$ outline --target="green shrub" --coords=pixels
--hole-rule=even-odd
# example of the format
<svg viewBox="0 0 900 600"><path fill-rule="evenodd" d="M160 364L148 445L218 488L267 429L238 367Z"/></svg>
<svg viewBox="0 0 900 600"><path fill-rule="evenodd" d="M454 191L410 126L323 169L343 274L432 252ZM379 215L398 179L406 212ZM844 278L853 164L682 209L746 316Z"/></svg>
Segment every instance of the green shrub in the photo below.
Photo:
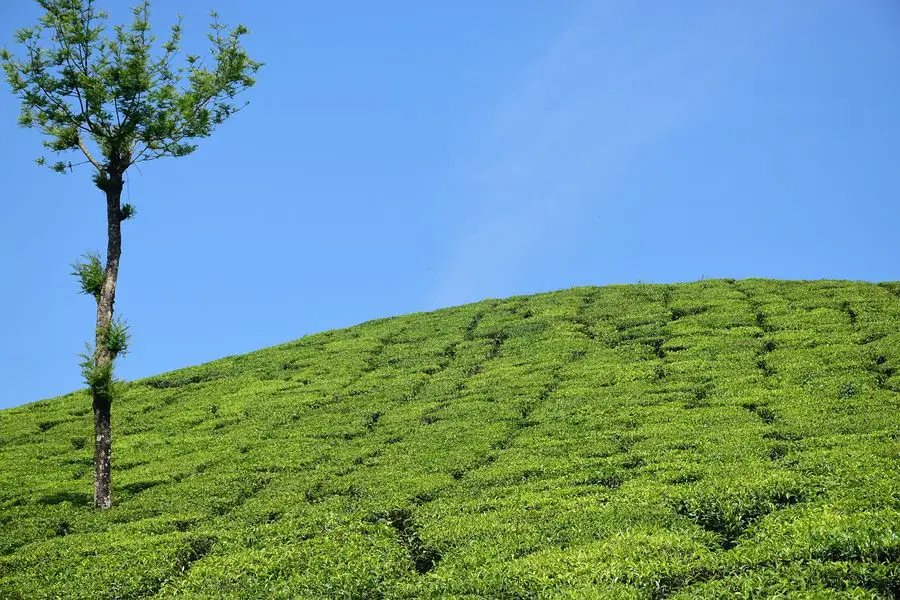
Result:
<svg viewBox="0 0 900 600"><path fill-rule="evenodd" d="M894 598L900 596L900 463L897 459L897 393L900 387L900 298L897 284L707 280L701 284L609 286L498 300L367 323L115 387L112 509L102 513L91 510L91 403L85 391L0 412L0 598L706 598Z"/></svg>

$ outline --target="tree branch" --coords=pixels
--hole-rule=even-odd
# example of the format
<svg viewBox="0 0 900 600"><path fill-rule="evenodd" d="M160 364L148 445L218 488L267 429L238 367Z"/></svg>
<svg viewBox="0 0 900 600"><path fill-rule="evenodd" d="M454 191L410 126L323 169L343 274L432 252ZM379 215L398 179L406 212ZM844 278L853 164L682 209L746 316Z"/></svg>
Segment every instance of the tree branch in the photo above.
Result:
<svg viewBox="0 0 900 600"><path fill-rule="evenodd" d="M78 145L81 150L90 163L101 172L105 169L94 159L89 151L83 143L80 137L78 139Z"/></svg>

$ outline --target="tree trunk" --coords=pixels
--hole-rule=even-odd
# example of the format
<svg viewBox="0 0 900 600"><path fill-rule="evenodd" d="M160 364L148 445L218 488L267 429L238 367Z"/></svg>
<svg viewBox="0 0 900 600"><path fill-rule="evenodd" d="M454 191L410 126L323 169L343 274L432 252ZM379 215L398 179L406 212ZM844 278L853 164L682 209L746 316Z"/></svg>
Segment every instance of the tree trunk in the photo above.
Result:
<svg viewBox="0 0 900 600"><path fill-rule="evenodd" d="M108 229L108 242L104 283L97 301L97 307L95 351L95 365L98 370L108 370L109 375L98 385L91 386L95 427L94 460L94 507L107 510L111 505L111 438L112 366L116 357L107 345L107 332L113 320L115 293L121 249L121 228L122 216L120 204L123 181L121 174L111 174L102 189L106 192Z"/></svg>

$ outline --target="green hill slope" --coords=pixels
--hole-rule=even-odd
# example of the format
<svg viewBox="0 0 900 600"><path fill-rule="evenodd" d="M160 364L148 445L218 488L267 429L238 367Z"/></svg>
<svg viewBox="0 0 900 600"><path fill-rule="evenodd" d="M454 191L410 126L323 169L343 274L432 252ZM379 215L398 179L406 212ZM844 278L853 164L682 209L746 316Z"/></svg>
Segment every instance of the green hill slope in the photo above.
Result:
<svg viewBox="0 0 900 600"><path fill-rule="evenodd" d="M638 285L575 289L380 320L129 384L114 405L114 508L101 514L90 509L91 414L86 392L0 412L0 598L26 598L593 597L606 598L898 598L900 590L900 284L715 280L685 285Z"/></svg>

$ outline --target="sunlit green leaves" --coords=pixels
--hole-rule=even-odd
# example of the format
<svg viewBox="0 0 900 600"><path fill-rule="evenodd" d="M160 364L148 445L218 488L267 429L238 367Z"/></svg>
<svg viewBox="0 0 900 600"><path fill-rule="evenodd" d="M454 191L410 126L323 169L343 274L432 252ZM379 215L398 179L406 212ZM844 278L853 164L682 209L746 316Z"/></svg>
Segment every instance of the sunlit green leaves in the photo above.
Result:
<svg viewBox="0 0 900 600"><path fill-rule="evenodd" d="M117 318L106 327L104 338L106 349L115 357L127 352L130 338L129 327L121 318Z"/></svg>
<svg viewBox="0 0 900 600"><path fill-rule="evenodd" d="M900 465L897 442L897 396L900 391L900 286L893 284L714 280L682 285L609 286L503 299L368 323L116 386L114 507L105 514L90 509L91 398L84 392L0 412L0 541L0 597L294 598L298 597L445 598L894 598L900 578ZM87 361L86 378L106 381Z"/></svg>
<svg viewBox="0 0 900 600"><path fill-rule="evenodd" d="M103 394L108 394L112 385L112 374L113 366L111 362L103 364L98 363L95 350L87 343L84 353L79 354L80 360L79 364L84 382L90 389L95 390Z"/></svg>
<svg viewBox="0 0 900 600"><path fill-rule="evenodd" d="M9 85L22 102L19 125L38 128L46 137L45 146L56 152L83 151L86 161L98 169L122 174L130 165L167 156L184 156L196 149L196 139L210 136L216 127L241 109L236 97L256 82L253 77L262 64L250 59L240 43L249 30L241 24L231 29L220 23L214 13L210 31L210 65L205 67L199 57L189 56L180 64L181 22L171 26L168 38L157 46L151 31L149 2L143 2L132 9L132 22L127 26L115 26L107 37L107 14L95 8L93 0L45 0L40 3L45 11L38 26L19 30L15 40L23 49L20 57L4 48L0 58ZM70 163L59 161L53 168L63 173Z"/></svg>
<svg viewBox="0 0 900 600"><path fill-rule="evenodd" d="M83 254L82 259L72 264L72 273L78 280L81 292L91 296L98 300L103 286L106 279L106 274L99 253L95 252Z"/></svg>

